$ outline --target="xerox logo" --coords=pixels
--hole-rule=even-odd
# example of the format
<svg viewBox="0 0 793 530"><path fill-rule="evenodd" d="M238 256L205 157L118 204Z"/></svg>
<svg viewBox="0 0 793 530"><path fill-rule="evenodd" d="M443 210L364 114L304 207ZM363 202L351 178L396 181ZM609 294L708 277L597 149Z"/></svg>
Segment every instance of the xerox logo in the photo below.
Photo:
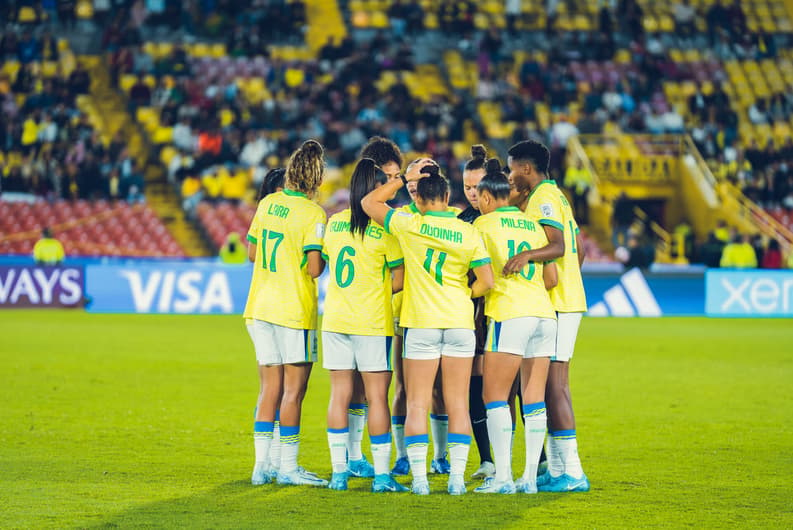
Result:
<svg viewBox="0 0 793 530"><path fill-rule="evenodd" d="M749 271L727 270L709 270L706 275L706 314L713 316L793 316L793 271L777 271L755 270Z"/></svg>
<svg viewBox="0 0 793 530"><path fill-rule="evenodd" d="M625 317L640 316L655 317L662 316L662 311L646 280L639 269L635 268L623 274L618 284L610 288L603 293L603 301L598 302L591 306L587 314L591 316L616 316Z"/></svg>

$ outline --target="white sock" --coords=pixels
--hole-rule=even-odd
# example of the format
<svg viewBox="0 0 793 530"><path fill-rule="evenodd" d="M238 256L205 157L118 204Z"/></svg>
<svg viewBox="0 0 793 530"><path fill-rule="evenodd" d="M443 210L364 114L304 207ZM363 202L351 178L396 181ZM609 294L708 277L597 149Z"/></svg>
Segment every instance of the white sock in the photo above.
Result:
<svg viewBox="0 0 793 530"><path fill-rule="evenodd" d="M546 440L546 454L548 465L548 470L551 477L558 477L564 473L564 465L555 440L549 431Z"/></svg>
<svg viewBox="0 0 793 530"><path fill-rule="evenodd" d="M450 465L450 481L452 476L461 477L464 475L467 463L471 440L471 436L467 434L448 433L448 450Z"/></svg>
<svg viewBox="0 0 793 530"><path fill-rule="evenodd" d="M448 438L448 415L440 415L430 414L430 423L434 448L434 455L433 459L438 460L446 457L447 444Z"/></svg>
<svg viewBox="0 0 793 530"><path fill-rule="evenodd" d="M380 435L370 436L370 445L372 453L375 473L375 475L390 474L391 444L391 432L387 432Z"/></svg>
<svg viewBox="0 0 793 530"><path fill-rule="evenodd" d="M513 436L511 416L508 404L504 401L497 402L490 402L485 405L487 413L487 424L489 439L493 450L494 462L496 469L496 482L512 480L511 453Z"/></svg>
<svg viewBox="0 0 793 530"><path fill-rule="evenodd" d="M269 452L270 466L276 470L280 468L281 454L280 431L280 422L278 419L278 413L276 413L276 420L274 423L273 437Z"/></svg>
<svg viewBox="0 0 793 530"><path fill-rule="evenodd" d="M256 421L254 424L254 438L255 460L256 463L268 463L270 446L273 439L273 422L262 422Z"/></svg>
<svg viewBox="0 0 793 530"><path fill-rule="evenodd" d="M279 472L283 474L288 474L297 470L298 465L297 460L299 445L299 437L300 426L286 426L280 425L281 447L281 460Z"/></svg>
<svg viewBox="0 0 793 530"><path fill-rule="evenodd" d="M404 432L404 427L406 416L392 416L391 419L392 432L394 444L396 451L396 459L407 457Z"/></svg>
<svg viewBox="0 0 793 530"><path fill-rule="evenodd" d="M349 432L348 428L340 429L332 429L328 428L327 433L328 444L330 451L332 469L333 473L341 473L346 471L347 467L347 441L349 436Z"/></svg>
<svg viewBox="0 0 793 530"><path fill-rule="evenodd" d="M427 480L427 462L426 462L428 451L428 434L420 434L422 435L406 436L405 439L407 455L410 464L410 468L413 480Z"/></svg>
<svg viewBox="0 0 793 530"><path fill-rule="evenodd" d="M347 441L347 451L349 460L354 461L361 460L363 457L361 450L361 445L366 418L366 404L357 404L350 403L348 410L348 417L349 435Z"/></svg>
<svg viewBox="0 0 793 530"><path fill-rule="evenodd" d="M557 451L562 463L564 473L572 477L577 479L581 478L584 474L577 449L577 442L575 428L570 430L558 431L551 433L557 448Z"/></svg>
<svg viewBox="0 0 793 530"><path fill-rule="evenodd" d="M537 470L545 436L547 420L546 407L544 401L532 404L524 404L523 409L525 445L525 450L526 458L523 479L531 484L535 484L536 480Z"/></svg>

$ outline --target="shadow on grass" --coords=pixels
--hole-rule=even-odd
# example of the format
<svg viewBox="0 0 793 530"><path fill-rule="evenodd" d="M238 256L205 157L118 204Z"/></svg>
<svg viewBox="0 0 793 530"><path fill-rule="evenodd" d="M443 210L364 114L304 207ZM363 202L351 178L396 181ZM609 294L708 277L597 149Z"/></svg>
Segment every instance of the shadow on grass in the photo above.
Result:
<svg viewBox="0 0 793 530"><path fill-rule="evenodd" d="M376 494L369 493L370 479L350 479L350 488L346 493L320 488L269 485L254 487L247 481L233 481L196 494L136 506L108 517L92 528L146 527L237 528L293 528L310 527L314 528L347 527L374 528L480 528L513 526L525 519L529 510L554 501L558 496L552 494L526 495L482 495L471 492L478 484L469 484L469 494L458 497L449 497L445 491L445 478L431 477L432 494L426 498L409 494Z"/></svg>

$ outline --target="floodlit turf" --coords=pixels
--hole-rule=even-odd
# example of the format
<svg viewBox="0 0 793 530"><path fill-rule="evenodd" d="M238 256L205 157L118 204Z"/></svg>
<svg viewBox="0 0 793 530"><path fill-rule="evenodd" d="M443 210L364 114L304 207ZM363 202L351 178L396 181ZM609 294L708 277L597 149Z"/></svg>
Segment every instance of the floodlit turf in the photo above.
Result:
<svg viewBox="0 0 793 530"><path fill-rule="evenodd" d="M0 313L0 527L353 527L531 527L736 526L793 527L793 384L793 325L790 320L636 319L587 319L583 323L573 370L573 393L577 411L580 453L593 487L588 494L542 494L531 496L447 496L442 479L432 479L433 496L370 495L368 479L352 479L348 493L302 487L251 486L253 408L257 387L253 351L239 317L122 316L53 311ZM330 473L324 418L328 394L328 376L318 364L305 401L301 464L323 475ZM469 474L479 463L472 447ZM522 455L522 442L516 441L516 452ZM522 456L515 470L522 471Z"/></svg>

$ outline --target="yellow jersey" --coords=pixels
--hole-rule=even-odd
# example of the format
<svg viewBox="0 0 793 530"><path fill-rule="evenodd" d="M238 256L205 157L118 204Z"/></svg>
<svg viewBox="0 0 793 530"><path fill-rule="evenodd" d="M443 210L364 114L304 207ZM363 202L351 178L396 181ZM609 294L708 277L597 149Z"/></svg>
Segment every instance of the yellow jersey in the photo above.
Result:
<svg viewBox="0 0 793 530"><path fill-rule="evenodd" d="M544 180L530 192L525 213L528 217L541 225L554 227L562 231L565 238L565 252L563 256L554 261L558 269L558 284L549 293L556 312L585 312L587 308L585 295L578 257L576 237L579 233L579 229L568 201L562 192L552 180Z"/></svg>
<svg viewBox="0 0 793 530"><path fill-rule="evenodd" d="M285 190L268 195L260 201L246 239L256 245L256 255L249 294L244 315L246 319L252 318L295 329L316 329L317 315L317 293L316 284L305 268L307 261L306 253L313 250L321 252L326 222L326 215L323 209L300 192Z"/></svg>
<svg viewBox="0 0 793 530"><path fill-rule="evenodd" d="M501 322L515 318L530 316L544 318L556 318L556 313L543 279L543 263L529 263L517 274L504 276L500 273L507 261L517 253L546 246L548 241L543 229L535 221L528 219L516 206L499 208L476 219L472 225L480 231L494 268L495 285L485 296L485 314L496 321Z"/></svg>
<svg viewBox="0 0 793 530"><path fill-rule="evenodd" d="M468 280L468 270L491 262L478 230L470 224L458 219L453 211L429 212L423 215L390 209L386 217L384 226L387 232L397 238L404 253L405 265L405 279L404 294L400 317L400 327L411 328L449 329L457 328L474 329L473 305Z"/></svg>
<svg viewBox="0 0 793 530"><path fill-rule="evenodd" d="M34 244L33 254L34 260L38 263L46 265L53 265L61 263L65 257L64 249L60 241L54 238L42 238Z"/></svg>
<svg viewBox="0 0 793 530"><path fill-rule="evenodd" d="M404 290L393 295L392 300L392 314L398 319L401 312ZM418 215L422 215L413 200L412 202L397 209L399 211ZM454 212L456 217L462 211L456 207L449 206L446 211Z"/></svg>
<svg viewBox="0 0 793 530"><path fill-rule="evenodd" d="M323 245L323 256L329 267L329 277L322 326L323 331L356 335L381 336L393 336L393 317L391 303L392 290L389 270L403 264L402 251L396 239L375 222L371 221L365 231L363 238L358 234L350 233L351 209L346 209L329 218Z"/></svg>

